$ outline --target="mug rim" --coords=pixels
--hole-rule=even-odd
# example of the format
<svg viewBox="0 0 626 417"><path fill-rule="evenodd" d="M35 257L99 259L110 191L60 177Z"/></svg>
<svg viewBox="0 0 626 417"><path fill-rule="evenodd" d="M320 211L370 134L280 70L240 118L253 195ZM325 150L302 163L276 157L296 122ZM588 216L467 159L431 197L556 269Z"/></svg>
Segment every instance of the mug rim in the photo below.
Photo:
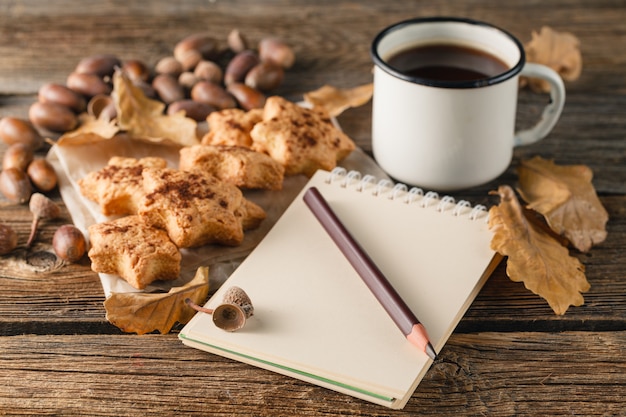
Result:
<svg viewBox="0 0 626 417"><path fill-rule="evenodd" d="M500 83L512 78L516 75L520 73L525 63L526 58L524 48L522 44L517 38L507 31L492 24L477 20L468 18L439 16L431 17L413 18L398 22L387 27L378 33L372 42L370 52L372 58L376 66L395 77L413 83L432 87L453 88L458 88L465 89L483 87ZM459 81L431 79L427 78L408 75L399 71L387 64L378 53L378 46L382 40L389 34L408 26L424 23L432 23L441 22L462 23L485 27L497 30L511 40L518 48L520 55L518 62L506 71L491 77L474 80Z"/></svg>

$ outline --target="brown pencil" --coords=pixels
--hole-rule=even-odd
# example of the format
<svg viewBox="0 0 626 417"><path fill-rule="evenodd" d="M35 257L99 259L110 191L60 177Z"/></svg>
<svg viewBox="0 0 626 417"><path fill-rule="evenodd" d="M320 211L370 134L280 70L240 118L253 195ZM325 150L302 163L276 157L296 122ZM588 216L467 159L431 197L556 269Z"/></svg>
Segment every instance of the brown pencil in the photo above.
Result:
<svg viewBox="0 0 626 417"><path fill-rule="evenodd" d="M335 214L317 188L311 186L305 193L303 198L306 204L370 290L408 340L420 348L432 359L436 359L436 353L429 339L424 327L365 251L352 236Z"/></svg>

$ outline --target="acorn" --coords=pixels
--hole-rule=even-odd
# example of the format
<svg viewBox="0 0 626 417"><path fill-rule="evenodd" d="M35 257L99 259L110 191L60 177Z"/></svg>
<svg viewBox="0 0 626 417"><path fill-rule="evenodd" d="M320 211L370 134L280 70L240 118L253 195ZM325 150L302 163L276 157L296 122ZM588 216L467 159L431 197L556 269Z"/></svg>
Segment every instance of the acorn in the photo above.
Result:
<svg viewBox="0 0 626 417"><path fill-rule="evenodd" d="M226 291L223 298L223 302L214 309L210 309L199 306L192 302L189 298L185 299L185 303L197 311L212 314L213 321L216 326L226 331L232 332L240 329L244 327L247 319L251 317L254 312L254 308L249 297L244 290L237 286L233 286Z"/></svg>

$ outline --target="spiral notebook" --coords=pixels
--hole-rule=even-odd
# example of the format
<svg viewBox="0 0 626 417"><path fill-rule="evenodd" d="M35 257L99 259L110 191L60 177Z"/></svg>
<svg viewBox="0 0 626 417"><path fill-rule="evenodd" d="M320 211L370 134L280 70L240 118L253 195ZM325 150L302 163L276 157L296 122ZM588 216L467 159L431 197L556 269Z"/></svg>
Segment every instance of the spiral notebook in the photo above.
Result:
<svg viewBox="0 0 626 417"><path fill-rule="evenodd" d="M199 313L181 330L180 339L187 345L296 378L391 408L403 408L432 364L432 360L407 340L333 242L302 200L303 193L311 186L317 187L347 229L367 252L426 328L436 351L440 350L501 258L490 248L491 233L488 228L486 208L428 192L338 168L332 172L318 171L261 242L209 300L206 306L211 309L220 304L224 291L238 285L250 295L255 311L242 330L230 333L215 327L209 314Z"/></svg>

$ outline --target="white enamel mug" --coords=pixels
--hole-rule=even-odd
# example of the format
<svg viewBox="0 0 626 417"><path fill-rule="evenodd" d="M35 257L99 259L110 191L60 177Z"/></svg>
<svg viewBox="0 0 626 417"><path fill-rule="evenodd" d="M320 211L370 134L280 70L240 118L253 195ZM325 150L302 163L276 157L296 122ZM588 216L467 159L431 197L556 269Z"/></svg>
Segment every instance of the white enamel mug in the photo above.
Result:
<svg viewBox="0 0 626 417"><path fill-rule="evenodd" d="M411 19L395 24L381 31L372 43L371 54L375 64L372 123L372 144L374 157L381 168L397 181L427 189L447 191L472 187L494 180L507 169L512 159L514 147L533 143L545 137L558 121L565 101L565 89L559 74L544 65L526 63L523 45L510 34L489 24L468 19L441 17ZM421 78L404 74L388 64L387 60L399 52L419 45L448 44L471 47L495 56L505 64L508 69L492 77L469 81L455 81ZM515 132L519 75L545 79L551 85L550 100L537 124L530 129Z"/></svg>

